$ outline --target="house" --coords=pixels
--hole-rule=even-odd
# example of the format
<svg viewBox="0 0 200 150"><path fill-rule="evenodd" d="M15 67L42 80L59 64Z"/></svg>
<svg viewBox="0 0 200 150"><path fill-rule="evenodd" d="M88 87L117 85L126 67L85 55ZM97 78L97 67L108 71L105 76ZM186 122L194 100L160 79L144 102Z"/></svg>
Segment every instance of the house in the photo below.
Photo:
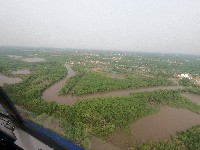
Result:
<svg viewBox="0 0 200 150"><path fill-rule="evenodd" d="M185 78L192 79L191 75L187 74L182 74L177 76L180 78Z"/></svg>

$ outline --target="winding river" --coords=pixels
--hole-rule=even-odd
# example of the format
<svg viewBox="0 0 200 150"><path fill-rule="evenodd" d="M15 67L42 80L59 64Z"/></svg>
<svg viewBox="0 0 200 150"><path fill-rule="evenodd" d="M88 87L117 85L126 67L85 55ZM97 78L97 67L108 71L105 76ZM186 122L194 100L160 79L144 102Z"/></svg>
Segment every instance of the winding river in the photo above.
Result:
<svg viewBox="0 0 200 150"><path fill-rule="evenodd" d="M159 112L145 117L137 120L137 121L129 125L132 133L131 137L127 135L119 133L114 133L109 139L109 141L104 141L95 137L91 138L91 145L92 149L98 150L98 146L101 149L111 149L115 150L124 149L128 149L128 145L137 144L151 140L159 140L168 138L173 135L178 131L184 130L189 128L195 125L200 124L200 116L197 114L190 111L186 109L179 109L166 106L161 107ZM152 91L161 89L164 90L173 90L180 89L184 88L178 85L176 86L170 86L148 87L135 89L113 90L115 91L101 92L80 96L76 96L68 95L64 96L58 94L60 89L62 88L69 78L75 75L75 73L70 66L66 64L65 66L68 70L68 74L65 78L49 87L48 89L43 92L42 98L48 101L55 101L61 104L66 104L70 105L74 103L78 100L93 98L101 97L116 96L126 96L132 93L148 91ZM192 96L194 100L191 99L191 95L187 94L182 95L200 104L199 97Z"/></svg>
<svg viewBox="0 0 200 150"><path fill-rule="evenodd" d="M65 84L68 79L75 75L74 69L73 71L71 67L72 66L65 64L66 69L67 67L68 72L67 76L65 78L49 87L48 89L43 92L42 98L48 101L55 101L61 104L73 104L76 100L77 98L71 95L65 95L67 96L59 95L59 91Z"/></svg>
<svg viewBox="0 0 200 150"><path fill-rule="evenodd" d="M70 65L66 64L65 65L68 71L68 74L65 78L58 82L54 84L47 89L43 92L42 98L48 101L55 101L60 104L66 104L70 105L74 103L78 100L88 99L92 98L105 97L113 96L114 97L122 96L126 96L130 94L131 93L141 92L148 91L152 91L161 89L162 90L174 90L183 88L180 86L162 86L152 87L148 87L133 89L123 89L110 91L104 92L99 92L92 94L88 94L80 96L64 95L59 95L59 90L64 86L68 79L75 75L75 71L72 69Z"/></svg>

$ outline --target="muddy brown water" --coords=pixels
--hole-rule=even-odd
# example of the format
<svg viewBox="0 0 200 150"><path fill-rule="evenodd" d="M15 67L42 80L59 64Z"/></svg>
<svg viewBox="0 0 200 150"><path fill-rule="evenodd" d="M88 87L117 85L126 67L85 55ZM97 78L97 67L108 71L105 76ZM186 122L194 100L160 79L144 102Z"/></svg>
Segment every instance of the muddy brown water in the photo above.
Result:
<svg viewBox="0 0 200 150"><path fill-rule="evenodd" d="M99 146L103 145L103 147L107 146L112 148L113 149L119 149L124 150L142 143L150 141L156 141L164 139L169 139L170 136L174 136L178 131L183 131L195 125L196 125L200 124L200 115L197 114L190 111L186 109L179 109L166 106L162 107L161 107L159 112L146 117L142 118L131 124L130 125L131 133L133 133L129 135L124 133L113 133L109 138L107 141L103 141L97 138L92 137L91 141L91 145L93 149L96 149L95 146Z"/></svg>
<svg viewBox="0 0 200 150"><path fill-rule="evenodd" d="M155 114L142 118L137 121L130 126L133 134L133 138L136 143L140 143L149 141L150 140L158 140L171 137L169 136L171 135L175 135L177 131L180 131L185 130L195 125L200 124L200 115L197 114L186 109L179 109L166 106L165 107L161 107L159 112Z"/></svg>
<svg viewBox="0 0 200 150"><path fill-rule="evenodd" d="M111 97L126 96L130 94L130 93L134 93L147 91L162 90L174 90L181 89L184 87L176 86L163 86L151 87L147 87L135 89L126 89L116 90L104 92L99 92L92 94L88 94L80 96L64 95L59 95L59 91L65 84L67 80L71 77L75 75L75 73L71 66L66 64L65 66L67 69L68 70L68 74L65 78L49 87L48 89L43 92L42 98L48 101L55 101L60 104L73 104L78 100L82 100L86 99L104 97L108 97L113 96Z"/></svg>
<svg viewBox="0 0 200 150"><path fill-rule="evenodd" d="M181 94L181 95L194 102L200 105L200 95L194 94L185 93Z"/></svg>
<svg viewBox="0 0 200 150"><path fill-rule="evenodd" d="M13 71L12 74L22 74L20 75L30 74L32 72L30 70L26 69L20 69L22 70Z"/></svg>
<svg viewBox="0 0 200 150"><path fill-rule="evenodd" d="M55 100L57 102L61 104L72 104L76 102L77 100L81 100L95 98L104 97L108 97L112 96L113 97L126 96L130 94L130 93L134 93L147 91L162 90L176 90L182 88L180 87L175 86L157 87L150 87L135 89L131 89L117 90L106 92L98 92L94 94L88 94L81 96L76 96L68 95L64 96L58 95L59 91L58 89L57 91L57 86L60 90L63 87L66 81L66 79L63 83L63 80L58 83L60 84L56 83L52 88L52 86L44 92L42 98L43 98L49 101L49 100L51 101ZM57 95L53 95L56 94L57 92ZM45 92L45 97L44 95Z"/></svg>
<svg viewBox="0 0 200 150"><path fill-rule="evenodd" d="M46 59L42 58L35 57L33 58L24 58L20 59L23 61L30 62L39 62L46 61Z"/></svg>
<svg viewBox="0 0 200 150"><path fill-rule="evenodd" d="M63 96L64 95L59 95L59 91L65 84L67 80L71 77L75 75L75 73L70 66L70 65L65 64L66 69L67 67L68 73L67 77L66 77L60 81L54 84L48 88L48 89L43 92L42 98L48 101L55 101L61 104L72 104L76 101L76 97L75 97L71 95Z"/></svg>
<svg viewBox="0 0 200 150"><path fill-rule="evenodd" d="M1 74L0 75L0 86L4 86L2 85L6 83L7 84L13 84L21 82L22 80L19 78L8 77Z"/></svg>
<svg viewBox="0 0 200 150"><path fill-rule="evenodd" d="M92 137L90 143L91 141L91 149L94 150L119 150L121 149L108 142L96 137Z"/></svg>
<svg viewBox="0 0 200 150"><path fill-rule="evenodd" d="M126 89L116 90L105 92L98 92L93 94L89 94L81 96L78 96L77 99L88 99L93 98L104 97L108 97L112 96L115 97L126 96L130 94L131 93L143 92L147 91L162 90L174 90L181 89L184 87L174 86L159 86L155 87L146 87L134 89Z"/></svg>

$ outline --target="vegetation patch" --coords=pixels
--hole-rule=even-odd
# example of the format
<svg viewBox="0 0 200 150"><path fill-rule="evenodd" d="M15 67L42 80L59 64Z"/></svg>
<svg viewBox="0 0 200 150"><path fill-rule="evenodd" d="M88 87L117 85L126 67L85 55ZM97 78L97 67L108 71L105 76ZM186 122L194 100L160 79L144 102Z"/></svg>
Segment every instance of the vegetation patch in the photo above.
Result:
<svg viewBox="0 0 200 150"><path fill-rule="evenodd" d="M23 78L23 81L15 86L7 85L6 89L8 94L12 93L14 95L13 99L17 100L22 98L24 99L28 98L31 99L36 98L40 98L44 90L54 83L57 82L66 75L67 71L63 64L62 64L55 62L42 63L44 62L36 64L33 66L32 67L32 73Z"/></svg>
<svg viewBox="0 0 200 150"><path fill-rule="evenodd" d="M63 88L59 91L59 94L63 95L72 94L73 95L72 91L73 91L74 88L77 84L82 78L84 75L84 73L81 73L77 74L69 79L68 81L67 79L67 83L63 86L65 87L61 87Z"/></svg>
<svg viewBox="0 0 200 150"><path fill-rule="evenodd" d="M183 86L194 86L194 84L191 80L187 78L184 78L179 80L179 84Z"/></svg>
<svg viewBox="0 0 200 150"><path fill-rule="evenodd" d="M89 72L85 73L80 73L69 79L66 84L61 90L60 94L64 94L81 95L99 92L108 91L119 89L135 88L151 86L161 86L172 85L173 83L164 78L151 78L135 76L133 77L129 77L123 80L121 80L114 78L104 76L94 72Z"/></svg>
<svg viewBox="0 0 200 150"><path fill-rule="evenodd" d="M186 89L182 91L184 92L193 93L191 94L196 94L200 95L200 87L188 87L190 88L186 88Z"/></svg>

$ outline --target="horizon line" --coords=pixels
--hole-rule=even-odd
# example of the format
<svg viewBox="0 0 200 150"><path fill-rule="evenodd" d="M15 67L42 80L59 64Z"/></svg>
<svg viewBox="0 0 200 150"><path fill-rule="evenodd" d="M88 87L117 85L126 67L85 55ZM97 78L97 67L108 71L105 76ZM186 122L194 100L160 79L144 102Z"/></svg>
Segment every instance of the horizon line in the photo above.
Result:
<svg viewBox="0 0 200 150"><path fill-rule="evenodd" d="M173 52L159 51L161 52L149 51L129 50L124 50L120 49L122 50L108 49L97 49L87 48L89 49L85 48L68 48L54 47L38 46L26 46L10 45L0 45L0 51L2 47L3 48L24 48L22 49L28 48L26 49L31 50L35 49L36 50L43 49L47 50L45 49L54 50L56 49L61 50L78 50L93 51L111 51L126 52L141 53L147 53L162 54L174 54L189 55L200 55L200 53L185 53L177 52Z"/></svg>

